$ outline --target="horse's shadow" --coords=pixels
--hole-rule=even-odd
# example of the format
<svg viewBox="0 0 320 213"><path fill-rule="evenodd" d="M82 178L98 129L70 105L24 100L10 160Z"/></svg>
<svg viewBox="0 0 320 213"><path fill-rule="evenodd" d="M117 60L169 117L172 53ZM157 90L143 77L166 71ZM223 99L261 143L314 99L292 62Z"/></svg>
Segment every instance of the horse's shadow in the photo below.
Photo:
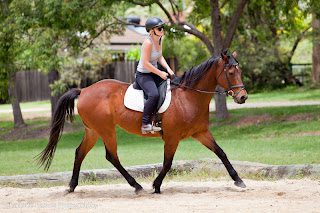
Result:
<svg viewBox="0 0 320 213"><path fill-rule="evenodd" d="M222 186L218 187L196 186L190 186L186 187L180 186L172 186L164 187L160 195L158 194L153 194L154 190L150 187L144 186L144 190L142 190L137 195L131 187L125 188L112 188L112 189L104 187L103 189L96 188L94 189L81 189L81 187L73 193L68 193L67 191L54 193L49 196L51 197L64 196L78 198L82 199L91 198L95 199L96 198L122 198L133 199L146 197L150 198L154 197L181 194L202 194L209 193L211 194L225 192L235 193L233 192L239 193L247 191L247 189L241 189L236 187Z"/></svg>

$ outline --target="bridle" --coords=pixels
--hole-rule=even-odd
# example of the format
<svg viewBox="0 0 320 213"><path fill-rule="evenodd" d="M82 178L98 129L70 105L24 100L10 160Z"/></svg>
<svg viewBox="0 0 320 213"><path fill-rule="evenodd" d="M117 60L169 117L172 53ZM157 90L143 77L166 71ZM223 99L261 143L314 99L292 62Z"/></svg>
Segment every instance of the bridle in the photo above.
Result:
<svg viewBox="0 0 320 213"><path fill-rule="evenodd" d="M222 95L224 94L228 96L229 95L233 98L235 98L241 91L245 89L245 87L243 84L235 85L231 85L231 83L228 77L227 71L226 68L231 68L229 67L235 66L238 71L238 69L239 63L237 62L235 63L229 64L229 63L224 65L224 69L220 72L217 78L217 80L218 80L223 72L225 73L225 75L228 85L228 89L227 89L222 92L215 90L217 91L208 91L197 89L180 84L175 83L171 81L171 84L194 91L201 93L210 94L217 94ZM235 93L232 89L239 88L241 89L239 91Z"/></svg>
<svg viewBox="0 0 320 213"><path fill-rule="evenodd" d="M224 93L231 96L231 97L235 98L241 91L245 89L245 86L242 84L235 85L231 85L230 79L228 77L227 68L233 67L234 66L238 71L239 69L239 64L235 59L235 63L229 64L229 63L224 65L224 67L223 71L221 71L217 78L217 81L223 72L225 73L225 77L227 81L228 85L228 89L225 90ZM235 93L235 92L232 90L236 88L240 88L240 90Z"/></svg>

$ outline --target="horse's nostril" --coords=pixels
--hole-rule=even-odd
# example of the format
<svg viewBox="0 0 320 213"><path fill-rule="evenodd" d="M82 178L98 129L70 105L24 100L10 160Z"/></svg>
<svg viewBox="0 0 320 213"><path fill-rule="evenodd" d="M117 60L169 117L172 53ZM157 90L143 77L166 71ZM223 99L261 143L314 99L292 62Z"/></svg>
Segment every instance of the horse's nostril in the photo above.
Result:
<svg viewBox="0 0 320 213"><path fill-rule="evenodd" d="M247 96L241 96L240 100L241 99L242 100L246 100L247 98Z"/></svg>

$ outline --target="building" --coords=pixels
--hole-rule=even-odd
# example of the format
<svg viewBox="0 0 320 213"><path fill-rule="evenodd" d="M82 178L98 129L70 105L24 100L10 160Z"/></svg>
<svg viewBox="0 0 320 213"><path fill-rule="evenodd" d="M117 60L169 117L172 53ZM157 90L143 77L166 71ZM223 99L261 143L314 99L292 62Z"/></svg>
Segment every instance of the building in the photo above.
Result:
<svg viewBox="0 0 320 213"><path fill-rule="evenodd" d="M148 34L143 25L142 27L140 24L140 18L134 17L130 17L126 19L129 23L133 23L133 25L127 25L125 31L122 35L115 35L110 38L108 48L112 53L112 59L115 61L124 61L126 53L132 48L137 46L141 46L141 45L145 39ZM139 24L140 26L135 26Z"/></svg>

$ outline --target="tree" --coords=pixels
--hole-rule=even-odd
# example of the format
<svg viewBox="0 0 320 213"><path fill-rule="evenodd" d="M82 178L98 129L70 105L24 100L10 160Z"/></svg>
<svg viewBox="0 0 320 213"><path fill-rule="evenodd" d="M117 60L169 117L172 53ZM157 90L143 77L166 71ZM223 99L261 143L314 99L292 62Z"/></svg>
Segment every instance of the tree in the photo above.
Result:
<svg viewBox="0 0 320 213"><path fill-rule="evenodd" d="M42 71L49 72L51 78L52 99L51 97L52 110L52 114L59 96L67 89L67 84L71 84L81 77L81 73L79 69L70 69L70 59L76 61L84 58L82 51L86 49L92 49L94 45L94 40L98 38L102 35L107 38L114 34L119 34L123 29L111 15L117 14L121 9L122 5L114 4L117 1L105 0L99 0L91 2L83 0L75 1L35 0L35 5L31 19L38 23L37 25L31 25L31 35L34 39L34 47L32 53L38 56L41 60L36 64ZM74 79L64 77L66 74L70 77L74 77ZM58 76L62 77L58 82L57 79ZM77 63L75 68L79 68ZM60 69L61 73L57 73ZM46 50L45 53L41 50Z"/></svg>
<svg viewBox="0 0 320 213"><path fill-rule="evenodd" d="M296 1L285 1L274 0L270 1L250 1L245 9L241 20L238 26L238 32L235 36L233 44L239 51L239 59L243 72L245 84L249 90L258 89L272 89L286 86L292 84L299 84L300 82L294 76L290 67L290 63L300 41L310 35L310 23L308 14L305 10L305 6Z"/></svg>
<svg viewBox="0 0 320 213"><path fill-rule="evenodd" d="M103 34L108 37L115 33L120 33L123 29L113 17L122 11L122 5L114 4L118 1L104 0L91 1L81 0L76 1L48 0L6 0L0 1L1 5L0 24L0 41L1 45L0 56L0 71L1 83L0 94L3 94L4 87L10 88L10 99L12 103L14 115L14 127L24 125L19 104L14 87L15 75L16 71L24 69L38 69L45 72L56 71L60 69L64 62L64 52L68 52L69 55L77 55L81 50L91 47L94 40Z"/></svg>
<svg viewBox="0 0 320 213"><path fill-rule="evenodd" d="M241 16L245 6L249 0L242 0L236 1L230 0L224 1L220 4L219 0L211 0L209 1L197 0L191 3L192 13L189 12L189 16L187 20L185 20L183 14L187 13L185 10L183 1L168 0L166 6L159 0L140 1L138 0L128 0L128 2L145 7L145 6L158 5L167 17L173 28L180 31L188 33L195 36L201 40L212 55L219 55L222 50L230 47L239 22ZM215 95L216 109L216 118L225 118L229 116L227 109L225 95ZM209 24L205 24L209 16L210 17ZM166 9L171 7L171 10Z"/></svg>
<svg viewBox="0 0 320 213"><path fill-rule="evenodd" d="M313 36L313 43L312 62L312 73L311 78L313 86L319 85L320 81L320 20L315 16L317 15L313 14L312 22Z"/></svg>
<svg viewBox="0 0 320 213"><path fill-rule="evenodd" d="M16 57L21 50L22 45L20 40L20 36L19 29L16 24L16 19L9 6L10 6L11 0L4 0L0 2L1 9L0 20L0 69L1 77L3 77L2 81L7 83L0 84L2 85L2 91L8 88L8 92L13 111L14 123L14 128L25 126L25 123L23 119L15 85L15 73L17 70L17 57Z"/></svg>
<svg viewBox="0 0 320 213"><path fill-rule="evenodd" d="M320 2L315 0L310 0L308 9L312 14L312 22L311 24L313 33L312 34L313 47L312 58L312 66L311 81L313 86L318 86L320 82Z"/></svg>

